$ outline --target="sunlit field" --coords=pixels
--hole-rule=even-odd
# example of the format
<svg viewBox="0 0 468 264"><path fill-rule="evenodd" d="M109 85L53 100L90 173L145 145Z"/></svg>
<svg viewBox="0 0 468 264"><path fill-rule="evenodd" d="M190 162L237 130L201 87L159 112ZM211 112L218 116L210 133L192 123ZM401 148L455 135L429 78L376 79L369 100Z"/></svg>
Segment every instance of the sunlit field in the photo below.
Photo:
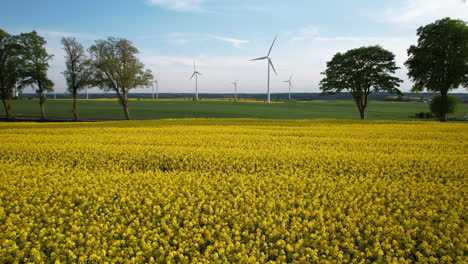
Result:
<svg viewBox="0 0 468 264"><path fill-rule="evenodd" d="M468 238L466 200L468 129L467 124L457 123L374 121L337 121L327 120L305 121L238 119L186 119L178 120L78 123L0 123L0 263L286 263L360 263L379 262L406 263L467 262Z"/></svg>
<svg viewBox="0 0 468 264"><path fill-rule="evenodd" d="M351 100L337 101L277 102L279 103L265 104L261 101L243 100L236 102L225 99L204 99L200 101L185 101L181 99L161 99L157 100L147 99L138 100L133 98L129 103L132 119L198 118L250 118L273 119L360 119L357 107ZM416 113L429 112L429 107L427 103L419 102L399 102L371 101L367 110L366 119L373 120L420 120L433 121L437 119L419 119L415 117ZM116 99L91 99L89 100L79 100L79 116L85 120L105 120L126 119L121 105ZM72 112L73 104L72 100L55 99L48 99L45 105L46 115L53 120L61 120L73 117ZM12 100L12 106L13 112L18 115L19 120L25 117L39 119L39 100ZM468 115L468 104L462 103L458 112L449 116L451 122L455 119L461 121L467 120L463 117ZM4 115L4 109L0 107L0 115Z"/></svg>

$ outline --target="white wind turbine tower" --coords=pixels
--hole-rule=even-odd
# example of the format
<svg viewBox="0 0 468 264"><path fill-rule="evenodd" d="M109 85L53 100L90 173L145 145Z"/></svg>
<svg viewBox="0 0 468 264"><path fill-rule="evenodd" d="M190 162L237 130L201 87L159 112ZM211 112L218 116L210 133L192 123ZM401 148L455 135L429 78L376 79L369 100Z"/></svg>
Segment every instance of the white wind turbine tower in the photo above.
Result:
<svg viewBox="0 0 468 264"><path fill-rule="evenodd" d="M195 60L194 63L194 71L190 79L190 80L195 76L195 96L196 100L200 99L198 97L198 75L202 75L201 73L196 70Z"/></svg>
<svg viewBox="0 0 468 264"><path fill-rule="evenodd" d="M293 75L292 73L290 77L287 81L283 81L289 84L289 100L291 100L291 88L293 87L292 84L292 79Z"/></svg>
<svg viewBox="0 0 468 264"><path fill-rule="evenodd" d="M150 83L152 83L152 99L155 99L154 90L156 87L156 99L159 99L159 93L158 80L158 76L156 76L154 80Z"/></svg>
<svg viewBox="0 0 468 264"><path fill-rule="evenodd" d="M237 81L234 81L232 84L234 85L235 93L235 99L237 99Z"/></svg>
<svg viewBox="0 0 468 264"><path fill-rule="evenodd" d="M274 38L268 53L266 56L250 60L250 61L261 60L267 60L268 68L267 88L267 103L270 103L270 65L273 70L275 74L276 75L277 75L276 71L272 63L270 55L271 52L274 44L276 40L278 35Z"/></svg>

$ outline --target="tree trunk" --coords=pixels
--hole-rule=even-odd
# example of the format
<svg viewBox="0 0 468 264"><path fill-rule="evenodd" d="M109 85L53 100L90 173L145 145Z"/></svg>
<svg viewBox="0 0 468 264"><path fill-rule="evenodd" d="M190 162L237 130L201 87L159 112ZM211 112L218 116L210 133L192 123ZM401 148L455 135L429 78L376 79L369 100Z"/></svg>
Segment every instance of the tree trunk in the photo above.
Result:
<svg viewBox="0 0 468 264"><path fill-rule="evenodd" d="M122 91L121 102L124 109L125 116L127 120L131 120L131 118L128 106L128 100L126 92L124 91L123 93Z"/></svg>
<svg viewBox="0 0 468 264"><path fill-rule="evenodd" d="M5 110L6 118L9 119L13 119L16 117L12 114L11 110L11 107L9 99L5 98L3 98L3 102Z"/></svg>
<svg viewBox="0 0 468 264"><path fill-rule="evenodd" d="M127 120L131 120L130 111L129 113L128 104L128 100L126 100L123 102L124 112Z"/></svg>
<svg viewBox="0 0 468 264"><path fill-rule="evenodd" d="M447 122L447 114L445 113L440 113L440 122Z"/></svg>
<svg viewBox="0 0 468 264"><path fill-rule="evenodd" d="M74 97L74 107L73 109L74 121L78 121L79 120L78 107L78 102L76 94Z"/></svg>
<svg viewBox="0 0 468 264"><path fill-rule="evenodd" d="M448 109L447 101L448 101L447 97L447 93L441 93L441 104L440 106L441 112L439 113L440 117L440 122L447 122L447 114L444 110L444 109Z"/></svg>
<svg viewBox="0 0 468 264"><path fill-rule="evenodd" d="M44 105L46 97L45 99L45 97L42 93L40 96L40 106L41 116L41 120L43 120L43 121L47 119L45 113Z"/></svg>
<svg viewBox="0 0 468 264"><path fill-rule="evenodd" d="M366 108L363 107L359 108L360 116L361 120L364 120L365 118L365 109Z"/></svg>
<svg viewBox="0 0 468 264"><path fill-rule="evenodd" d="M358 96L353 96L353 99L355 102L360 114L360 119L363 120L365 119L365 107L361 102L361 98Z"/></svg>

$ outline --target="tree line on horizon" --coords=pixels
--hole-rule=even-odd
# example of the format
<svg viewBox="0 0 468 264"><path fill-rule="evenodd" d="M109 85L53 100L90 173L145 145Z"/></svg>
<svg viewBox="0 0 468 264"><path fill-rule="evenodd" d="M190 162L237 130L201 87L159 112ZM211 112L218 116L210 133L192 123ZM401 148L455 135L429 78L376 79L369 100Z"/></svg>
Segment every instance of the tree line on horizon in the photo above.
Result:
<svg viewBox="0 0 468 264"><path fill-rule="evenodd" d="M448 92L461 86L468 87L468 23L462 20L445 18L417 29L418 40L416 45L411 45L408 50L408 58L404 65L408 68L408 75L414 83L412 92L421 92L425 90L441 94L430 105L437 113L441 122L447 122L447 113L453 111L453 98L449 97ZM103 40L97 40L87 51L74 37L63 37L61 41L66 55L66 69L63 73L67 84L67 91L74 97L73 108L74 120L79 120L77 93L89 86L96 86L102 90L115 92L123 108L126 118L131 119L128 103L128 94L131 89L149 86L154 76L136 56L139 52L128 39L109 37ZM351 95L359 111L360 118L364 120L370 94L377 92L388 92L399 95L403 94L398 88L402 80L394 76L396 69L395 54L378 46L366 46L335 54L322 74L326 76L320 81L320 89L323 95L331 95L347 90ZM31 85L39 97L41 120L46 120L44 105L46 100L45 92L53 91L54 84L46 75L53 55L46 52L46 40L34 31L12 36L0 28L0 96L4 106L7 119L15 119L10 103L15 89L21 89Z"/></svg>
<svg viewBox="0 0 468 264"><path fill-rule="evenodd" d="M131 119L128 103L128 96L129 90L141 86L148 86L154 77L149 69L144 70L144 66L136 56L138 51L129 40L111 37L104 40L98 40L86 51L81 43L73 37L63 37L61 41L65 54L66 71L62 72L66 80L67 90L74 97L73 109L74 121L79 120L77 93L89 86L96 86L105 91L114 91L123 107L126 118ZM44 106L46 99L46 92L53 91L54 84L47 76L47 71L49 67L49 62L53 55L47 53L45 46L46 42L44 38L38 35L36 31L13 36L0 29L0 96L3 102L7 119L14 119L10 102L15 89L22 89L28 86L32 86L39 97L39 101L41 113L41 120L46 120Z"/></svg>

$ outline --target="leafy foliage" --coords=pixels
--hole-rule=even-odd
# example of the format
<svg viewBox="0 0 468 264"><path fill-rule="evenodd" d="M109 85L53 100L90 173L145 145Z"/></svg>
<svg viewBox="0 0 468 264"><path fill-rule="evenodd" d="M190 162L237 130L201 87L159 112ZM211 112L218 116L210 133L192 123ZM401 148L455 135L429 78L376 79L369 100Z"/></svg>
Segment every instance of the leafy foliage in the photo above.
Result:
<svg viewBox="0 0 468 264"><path fill-rule="evenodd" d="M40 102L41 116L42 119L46 119L44 107L44 104L46 100L45 93L53 91L54 84L47 76L47 71L49 67L49 60L54 56L48 54L45 47L46 43L45 39L37 34L35 30L29 33L21 33L18 38L21 49L19 71L21 79L19 87L31 86L36 87L36 92L41 98Z"/></svg>
<svg viewBox="0 0 468 264"><path fill-rule="evenodd" d="M17 38L0 29L0 98L2 99L7 117L8 118L14 118L11 108L9 100L12 98L16 85L19 80L18 67L19 62L18 57L19 48L17 44Z"/></svg>
<svg viewBox="0 0 468 264"><path fill-rule="evenodd" d="M110 37L106 40L98 40L90 49L93 61L93 65L95 70L94 75L94 84L105 91L112 91L116 92L123 106L127 119L130 119L130 114L128 110L128 94L129 90L139 87L148 87L152 79L154 78L150 70L143 70L144 66L135 55L139 52L128 40Z"/></svg>
<svg viewBox="0 0 468 264"><path fill-rule="evenodd" d="M65 124L0 124L0 152L8 155L0 155L0 262L97 263L345 263L351 262L404 263L466 262L466 170L468 141L465 124L446 124L415 122L236 120L227 119L176 120Z"/></svg>
<svg viewBox="0 0 468 264"><path fill-rule="evenodd" d="M430 108L431 112L438 116L442 113L454 113L458 111L459 106L459 102L456 97L448 95L445 99L443 97L439 95L440 96L436 96L431 100L430 104Z"/></svg>
<svg viewBox="0 0 468 264"><path fill-rule="evenodd" d="M29 33L21 33L19 36L19 42L22 47L20 70L22 79L20 84L22 87L27 86L37 86L36 92L41 96L46 92L52 92L54 83L47 77L47 71L49 67L49 60L52 59L53 55L49 55L45 47L46 43L45 39L37 34L35 30Z"/></svg>
<svg viewBox="0 0 468 264"><path fill-rule="evenodd" d="M67 82L67 89L75 98L78 92L88 86L92 83L92 75L91 62L88 57L83 47L75 38L71 37L65 37L61 40L63 48L66 53L66 69L63 73Z"/></svg>
<svg viewBox="0 0 468 264"><path fill-rule="evenodd" d="M402 94L397 88L402 80L392 76L398 68L395 63L393 54L379 46L370 46L350 50L343 54L338 52L327 65L327 69L322 73L326 76L320 83L320 87L322 94L327 95L339 93L343 90L347 90L351 93L363 120L365 110L368 104L368 96L373 92L384 91L398 94Z"/></svg>
<svg viewBox="0 0 468 264"><path fill-rule="evenodd" d="M461 20L453 20L449 18L444 18L433 23L417 29L418 41L417 46L413 45L407 50L409 58L405 63L409 70L408 75L414 83L412 90L414 92L420 92L426 90L433 92L439 92L446 95L449 90L458 88L460 85L468 87L468 27L467 23Z"/></svg>
<svg viewBox="0 0 468 264"><path fill-rule="evenodd" d="M64 36L61 41L64 49L66 53L66 71L63 72L67 83L67 89L72 95L74 99L74 116L75 120L79 120L78 107L78 102L77 100L78 92L83 89L92 84L92 73L91 62L86 53L83 47L75 38L69 37L65 38Z"/></svg>

